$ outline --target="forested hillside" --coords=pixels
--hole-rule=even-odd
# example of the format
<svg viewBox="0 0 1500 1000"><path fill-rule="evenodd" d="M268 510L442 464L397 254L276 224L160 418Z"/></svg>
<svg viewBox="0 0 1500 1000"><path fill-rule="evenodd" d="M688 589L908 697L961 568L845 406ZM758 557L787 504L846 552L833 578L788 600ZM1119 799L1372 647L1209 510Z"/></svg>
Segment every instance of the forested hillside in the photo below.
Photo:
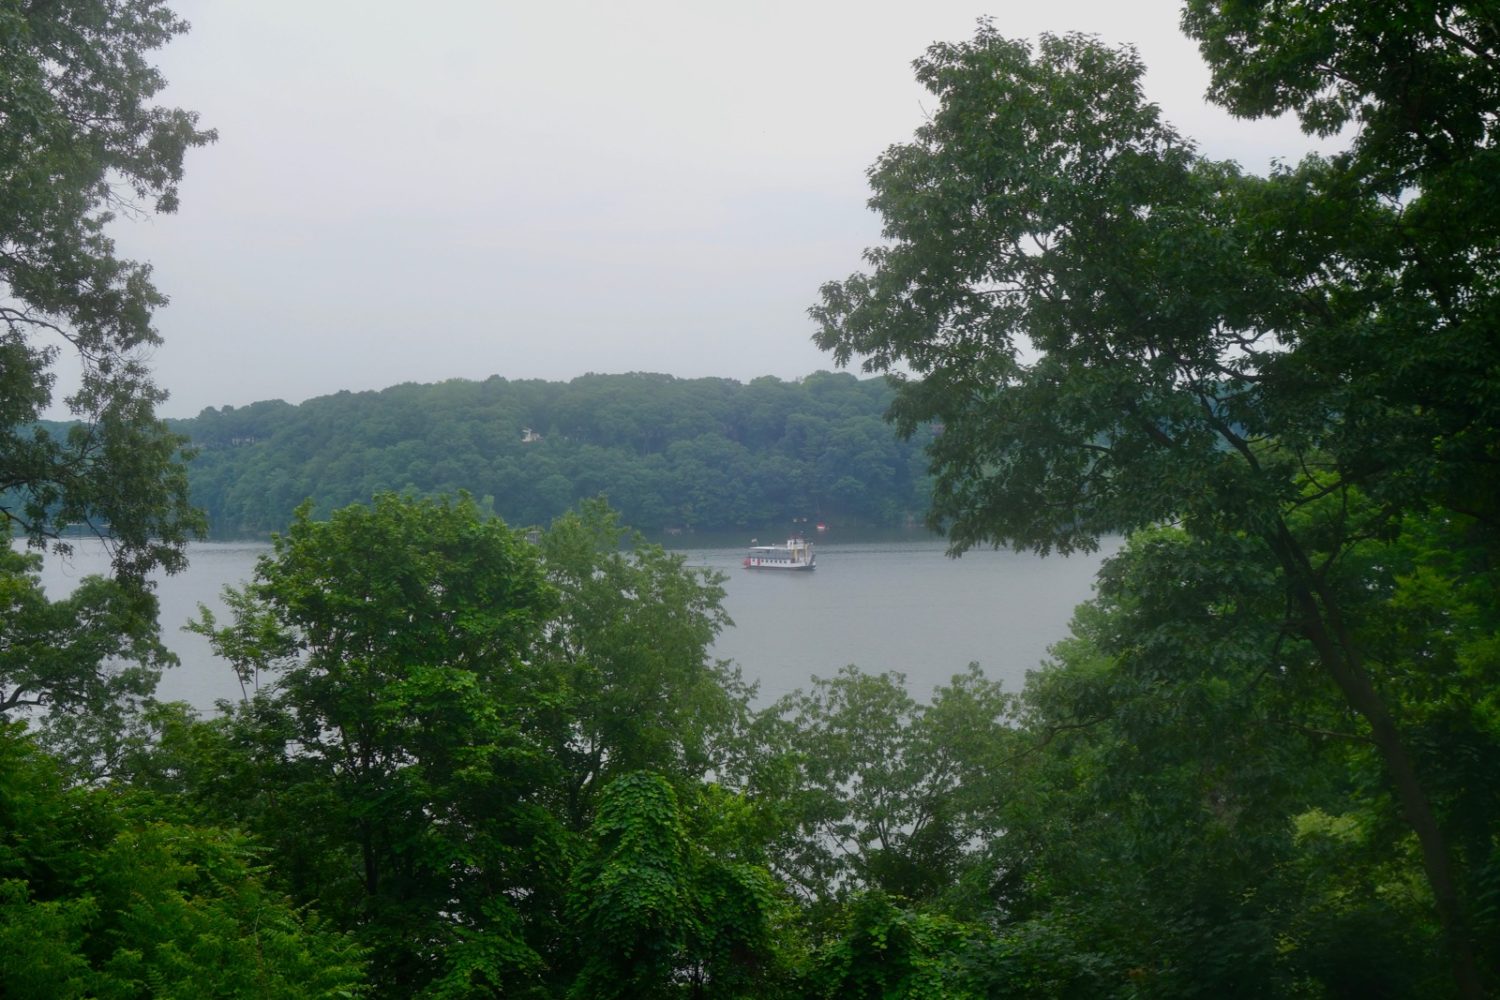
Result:
<svg viewBox="0 0 1500 1000"><path fill-rule="evenodd" d="M453 380L433 385L402 384L379 392L339 393L294 406L280 401L204 410L196 419L172 422L200 451L189 468L193 501L205 509L216 536L258 534L284 527L296 505L309 498L321 514L387 489L428 495L469 491L513 524L544 524L582 498L604 494L629 523L647 532L771 529L800 518L864 525L898 525L924 512L929 498L922 447L932 437L927 427L903 442L882 419L893 395L886 380L820 372L793 383L766 376L744 384L726 378L682 379L657 374L587 375L565 383L492 377L484 381Z"/></svg>

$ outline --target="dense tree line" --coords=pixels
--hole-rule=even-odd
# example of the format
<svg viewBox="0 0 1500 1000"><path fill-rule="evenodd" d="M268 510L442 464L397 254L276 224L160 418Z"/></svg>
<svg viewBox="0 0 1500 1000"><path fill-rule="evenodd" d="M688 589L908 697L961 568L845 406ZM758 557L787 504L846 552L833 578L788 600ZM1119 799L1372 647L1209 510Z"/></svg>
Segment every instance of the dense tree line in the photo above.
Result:
<svg viewBox="0 0 1500 1000"><path fill-rule="evenodd" d="M195 419L171 423L200 450L189 469L193 500L205 509L216 535L262 534L285 526L295 506L310 498L322 514L386 489L433 495L465 490L485 499L512 524L545 523L582 498L604 494L632 525L649 532L782 529L796 518L866 525L900 525L925 510L928 493L922 447L927 437L902 442L881 419L893 396L886 381L819 372L793 383L766 376L744 384L728 379L681 379L653 374L589 375L564 383L502 379L401 385L378 392L341 393L293 406L277 401L205 410Z"/></svg>

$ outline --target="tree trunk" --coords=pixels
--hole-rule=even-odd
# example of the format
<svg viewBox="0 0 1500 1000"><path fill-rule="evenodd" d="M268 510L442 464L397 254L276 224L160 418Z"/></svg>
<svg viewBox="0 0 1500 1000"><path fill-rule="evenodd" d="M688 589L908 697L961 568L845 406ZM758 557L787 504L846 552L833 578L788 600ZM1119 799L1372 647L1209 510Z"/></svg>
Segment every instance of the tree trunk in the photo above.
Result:
<svg viewBox="0 0 1500 1000"><path fill-rule="evenodd" d="M1373 742L1392 781L1402 813L1418 839L1425 872L1447 941L1451 966L1460 998L1475 1000L1484 996L1459 896L1453 877L1450 856L1444 837L1392 717L1381 699L1343 622L1336 599L1320 585L1305 554L1283 522L1271 545L1289 578L1294 599L1301 616L1301 631L1317 652L1320 661L1353 710L1369 722Z"/></svg>
<svg viewBox="0 0 1500 1000"><path fill-rule="evenodd" d="M378 864L374 849L372 834L368 820L361 820L360 837L367 902L379 893L379 873Z"/></svg>

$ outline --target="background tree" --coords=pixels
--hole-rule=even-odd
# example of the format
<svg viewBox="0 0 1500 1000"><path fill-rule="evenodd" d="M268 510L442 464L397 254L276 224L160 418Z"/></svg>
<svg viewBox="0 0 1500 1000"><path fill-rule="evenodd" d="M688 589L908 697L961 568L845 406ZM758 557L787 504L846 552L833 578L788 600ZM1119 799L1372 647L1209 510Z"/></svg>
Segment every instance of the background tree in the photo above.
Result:
<svg viewBox="0 0 1500 1000"><path fill-rule="evenodd" d="M1387 666L1357 640L1367 603L1334 570L1361 539L1397 532L1403 516L1435 502L1457 504L1468 474L1492 475L1494 423L1487 404L1425 402L1440 389L1477 401L1494 370L1492 243L1415 240L1406 231L1429 211L1431 192L1375 183L1370 144L1331 162L1315 158L1261 180L1196 155L1141 96L1139 60L1082 37L1043 37L1035 51L984 26L972 43L933 46L916 71L941 104L913 143L889 149L870 174L889 244L866 252L873 271L823 287L818 340L844 363L859 353L875 371L906 362L917 377L902 380L891 414L906 432L935 420L945 428L930 448L935 476L933 522L948 529L956 551L981 542L1047 550L1092 546L1099 535L1175 520L1202 538L1225 532L1252 539L1273 558L1289 633L1316 651L1313 662L1367 725L1401 812L1417 840L1462 993L1478 996L1480 985L1453 848L1432 803L1433 774L1423 774L1379 679ZM1314 37L1357 63L1365 52L1358 30L1324 33L1299 23L1279 27L1268 5L1251 4L1220 20L1265 27L1274 46ZM1471 172L1487 154L1477 140L1464 147ZM1294 87L1277 93L1317 119L1317 101L1286 98ZM1471 360L1446 370L1438 358L1461 349ZM1427 250L1440 248L1455 266L1435 269ZM1478 115L1494 117L1485 90Z"/></svg>
<svg viewBox="0 0 1500 1000"><path fill-rule="evenodd" d="M200 449L190 468L193 500L206 508L216 534L260 534L284 527L295 504L312 497L319 516L387 489L437 495L468 489L513 524L546 524L586 498L605 495L626 522L644 531L785 531L794 518L825 519L838 527L904 524L926 505L927 480L919 458L926 431L913 442L901 442L880 419L893 394L883 378L859 380L847 374L816 373L796 383L767 377L744 384L725 379L689 379L636 373L584 376L563 384L490 378L482 382L452 381L322 397L294 406L276 402L204 410L197 418L172 423Z"/></svg>

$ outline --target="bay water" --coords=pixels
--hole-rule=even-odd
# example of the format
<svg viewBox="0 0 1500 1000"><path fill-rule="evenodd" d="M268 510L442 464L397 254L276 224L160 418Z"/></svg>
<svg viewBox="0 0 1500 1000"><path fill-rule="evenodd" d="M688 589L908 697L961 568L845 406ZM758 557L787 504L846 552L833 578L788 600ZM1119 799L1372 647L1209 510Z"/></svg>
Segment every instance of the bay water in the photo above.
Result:
<svg viewBox="0 0 1500 1000"><path fill-rule="evenodd" d="M719 635L713 655L737 662L747 680L758 683L757 702L763 705L851 663L870 673L895 670L906 675L911 694L922 700L973 661L1012 691L1019 691L1026 673L1044 660L1048 646L1065 636L1074 607L1091 596L1094 576L1103 558L1118 548L1118 540L1108 540L1097 554L1043 557L1006 551L974 550L957 559L947 558L942 539L818 544L815 572L744 570L742 547L680 549L689 565L716 571L726 576L724 608L735 624ZM204 639L182 629L203 603L223 618L222 589L251 579L256 559L270 550L265 544L208 542L190 545L190 567L178 575L156 579L164 643L181 658L181 666L165 672L157 696L165 700L184 700L207 712L218 699L239 699L240 686L228 664L215 658ZM108 572L108 554L97 540L80 539L71 557L48 556L42 578L51 597L65 595L84 575Z"/></svg>

